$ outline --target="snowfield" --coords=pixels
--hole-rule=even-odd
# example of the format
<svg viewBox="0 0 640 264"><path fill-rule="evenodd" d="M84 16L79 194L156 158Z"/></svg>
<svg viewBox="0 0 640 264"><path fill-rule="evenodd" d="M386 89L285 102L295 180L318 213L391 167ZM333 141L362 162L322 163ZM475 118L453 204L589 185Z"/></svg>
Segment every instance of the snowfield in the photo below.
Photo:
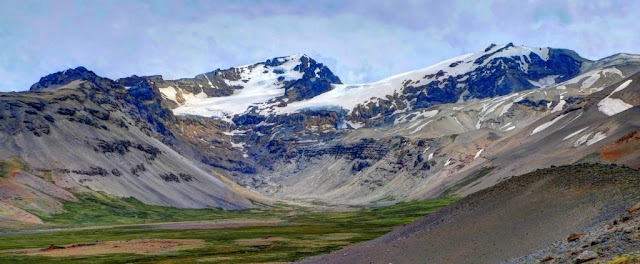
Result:
<svg viewBox="0 0 640 264"><path fill-rule="evenodd" d="M303 73L293 69L299 64L303 54L297 54L289 57L278 58L283 64L276 67L270 67L260 64L252 68L248 66L239 67L241 79L237 81L227 81L227 85L234 86L238 85L244 88L235 91L234 95L223 97L218 97L204 98L196 96L188 99L184 105L174 109L174 113L178 115L196 115L212 117L217 117L230 116L244 113L250 106L263 106L268 101L277 97L284 95L285 91L282 86L282 82L277 79L283 77L285 81L296 80L302 78ZM167 97L175 99L175 90L171 91L168 87L161 91ZM209 85L213 86L209 80ZM241 80L247 80L246 83ZM284 72L280 74L276 72Z"/></svg>
<svg viewBox="0 0 640 264"><path fill-rule="evenodd" d="M633 105L628 104L621 100L622 99L612 98L608 98L608 97L601 100L598 104L598 110L608 116L612 116L616 114L620 113L633 107Z"/></svg>

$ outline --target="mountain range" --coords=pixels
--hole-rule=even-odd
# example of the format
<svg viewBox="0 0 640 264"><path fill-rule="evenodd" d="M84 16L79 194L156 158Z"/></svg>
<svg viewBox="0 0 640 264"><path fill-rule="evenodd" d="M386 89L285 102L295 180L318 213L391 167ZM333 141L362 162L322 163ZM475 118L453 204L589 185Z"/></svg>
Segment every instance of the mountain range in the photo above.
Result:
<svg viewBox="0 0 640 264"><path fill-rule="evenodd" d="M0 93L0 172L6 175L0 183L0 208L7 213L0 214L3 223L42 222L32 211L57 213L62 211L62 201L77 201L76 193L98 191L117 197L133 197L147 204L189 208L219 207L226 209L245 209L283 201L308 204L345 205L386 205L411 200L444 196L472 197L515 176L554 166L589 163L624 165L636 169L640 169L640 55L618 54L595 61L583 58L572 50L491 44L485 50L453 58L426 68L396 75L373 83L345 84L328 67L303 54L274 58L255 64L204 73L191 78L166 80L161 76L132 76L113 80L99 76L82 66L44 76L26 92Z"/></svg>

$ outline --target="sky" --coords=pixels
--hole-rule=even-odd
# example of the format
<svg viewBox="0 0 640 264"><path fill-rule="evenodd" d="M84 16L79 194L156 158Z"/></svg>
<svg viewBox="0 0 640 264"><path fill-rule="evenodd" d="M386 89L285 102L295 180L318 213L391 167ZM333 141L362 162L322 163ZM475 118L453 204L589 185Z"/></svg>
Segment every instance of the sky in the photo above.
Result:
<svg viewBox="0 0 640 264"><path fill-rule="evenodd" d="M230 1L168 1L163 0L143 1L0 0L0 91L24 91L45 75L69 68L84 66L102 76L115 79L135 74L139 76L161 74L166 79L186 78L217 69L256 63L275 57L303 53L326 65L346 83L373 82L398 73L422 68L455 56L483 50L492 43L573 49L587 59L596 59L622 52L640 54L640 1L631 0L605 1L588 0L544 1L526 0L386 1L382 0L304 1L287 0L275 1L240 0Z"/></svg>

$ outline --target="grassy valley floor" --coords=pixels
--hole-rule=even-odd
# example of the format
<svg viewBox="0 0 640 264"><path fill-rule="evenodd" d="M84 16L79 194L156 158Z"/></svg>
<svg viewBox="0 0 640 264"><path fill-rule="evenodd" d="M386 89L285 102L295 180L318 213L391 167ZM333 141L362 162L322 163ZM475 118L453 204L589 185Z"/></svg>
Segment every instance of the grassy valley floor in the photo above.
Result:
<svg viewBox="0 0 640 264"><path fill-rule="evenodd" d="M308 208L294 208L283 205L261 210L227 211L214 209L186 210L166 207L145 205L134 199L116 199L97 193L79 195L80 203L65 203L66 214L38 215L46 223L37 229L9 230L0 233L0 263L252 263L287 262L334 251L361 241L370 240L390 231L396 226L403 225L453 202L456 198L443 198L401 203L386 207L360 208L344 211L319 211Z"/></svg>

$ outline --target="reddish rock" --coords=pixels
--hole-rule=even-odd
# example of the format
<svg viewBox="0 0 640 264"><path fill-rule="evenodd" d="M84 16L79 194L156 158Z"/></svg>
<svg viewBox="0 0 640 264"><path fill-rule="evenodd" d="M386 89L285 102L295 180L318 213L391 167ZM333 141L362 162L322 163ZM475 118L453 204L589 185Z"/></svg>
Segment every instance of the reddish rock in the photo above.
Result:
<svg viewBox="0 0 640 264"><path fill-rule="evenodd" d="M56 246L55 244L51 244L48 248L42 249L42 251L47 251L60 249L64 249L64 247Z"/></svg>
<svg viewBox="0 0 640 264"><path fill-rule="evenodd" d="M639 202L628 210L629 213L633 213L639 210L640 210L640 202Z"/></svg>
<svg viewBox="0 0 640 264"><path fill-rule="evenodd" d="M581 238L584 235L581 233L574 233L570 235L567 239L568 242L572 242L577 240Z"/></svg>
<svg viewBox="0 0 640 264"><path fill-rule="evenodd" d="M547 256L539 260L539 263L542 263L550 261L554 259L554 258L550 256Z"/></svg>

